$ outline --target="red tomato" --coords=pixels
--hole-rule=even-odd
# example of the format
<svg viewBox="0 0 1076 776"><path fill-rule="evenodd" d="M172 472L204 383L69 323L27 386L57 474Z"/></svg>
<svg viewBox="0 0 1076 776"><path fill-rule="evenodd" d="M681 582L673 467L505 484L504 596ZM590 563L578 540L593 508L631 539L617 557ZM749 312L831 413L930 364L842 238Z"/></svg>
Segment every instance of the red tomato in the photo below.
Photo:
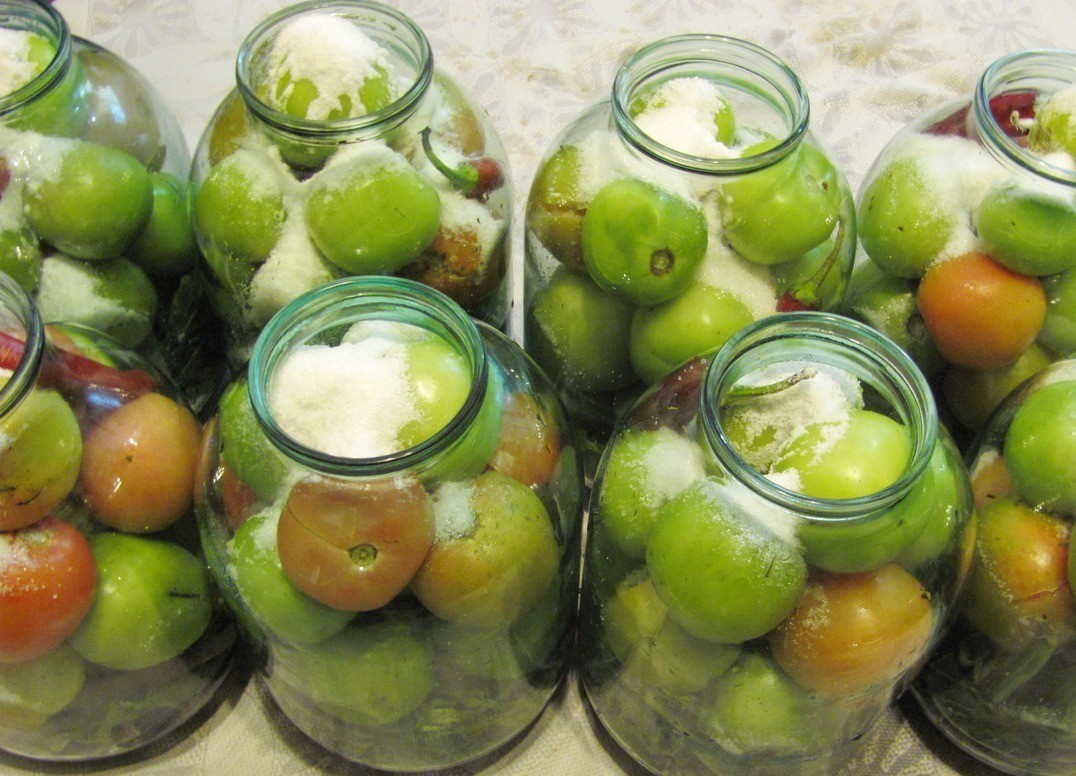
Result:
<svg viewBox="0 0 1076 776"><path fill-rule="evenodd" d="M96 585L96 565L88 542L76 528L55 518L48 517L29 527L17 531L0 533L0 662L11 663L27 661L43 656L59 646L80 624L92 604Z"/></svg>
<svg viewBox="0 0 1076 776"><path fill-rule="evenodd" d="M547 483L553 474L560 454L560 434L546 410L531 396L525 393L513 392L506 397L502 415L502 427L500 444L490 463L494 469L532 487Z"/></svg>
<svg viewBox="0 0 1076 776"><path fill-rule="evenodd" d="M969 253L937 262L927 269L918 287L917 300L921 316L937 348L950 363L974 369L996 369L1012 364L1037 337L1045 319L1047 301L1041 281L1035 277L1013 272L982 253Z"/></svg>
<svg viewBox="0 0 1076 776"><path fill-rule="evenodd" d="M278 523L277 542L282 569L294 585L309 596L331 607L349 611L369 611L385 605L406 587L425 558L434 538L434 517L432 501L418 482L403 477L376 481L352 481L312 478L301 481L292 488Z"/></svg>

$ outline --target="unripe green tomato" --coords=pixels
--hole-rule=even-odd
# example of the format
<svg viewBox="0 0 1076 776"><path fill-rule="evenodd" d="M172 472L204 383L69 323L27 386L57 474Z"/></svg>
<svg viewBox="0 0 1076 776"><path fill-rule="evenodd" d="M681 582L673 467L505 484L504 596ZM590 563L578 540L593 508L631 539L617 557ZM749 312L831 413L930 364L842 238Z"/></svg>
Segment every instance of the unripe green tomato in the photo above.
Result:
<svg viewBox="0 0 1076 776"><path fill-rule="evenodd" d="M192 216L195 230L202 239L225 255L238 261L257 264L265 260L280 237L286 216L282 172L258 154L241 148L210 169L206 177L194 193Z"/></svg>
<svg viewBox="0 0 1076 776"><path fill-rule="evenodd" d="M915 159L908 157L894 160L869 182L861 195L858 213L858 236L869 257L888 274L904 278L920 278L928 265L941 253L956 227L955 216L946 209L942 200Z"/></svg>
<svg viewBox="0 0 1076 776"><path fill-rule="evenodd" d="M1073 268L1076 264L1076 207L1071 200L1026 190L1010 185L995 187L986 195L975 214L975 225L978 235L986 244L988 253L999 263L1016 272L1030 275L1045 276Z"/></svg>
<svg viewBox="0 0 1076 776"><path fill-rule="evenodd" d="M25 211L29 223L36 233L60 251L79 258L100 259L120 256L149 221L153 204L153 185L149 174L135 158L124 152L105 146L82 141L66 141L56 148L60 154L57 172L30 180L26 188Z"/></svg>
<svg viewBox="0 0 1076 776"><path fill-rule="evenodd" d="M57 649L33 660L14 664L0 663L0 727L31 730L39 727L51 716L67 707L75 698L85 683L85 668L82 659L68 646L62 645Z"/></svg>
<svg viewBox="0 0 1076 776"><path fill-rule="evenodd" d="M997 369L980 370L954 366L947 367L943 378L942 390L948 410L967 430L976 431L983 427L999 404L1023 381L1042 370L1052 362L1050 355L1039 344L1032 344L1020 356L1013 365Z"/></svg>
<svg viewBox="0 0 1076 776"><path fill-rule="evenodd" d="M671 300L649 308L638 308L633 315L630 342L632 366L644 383L652 384L689 359L717 349L734 333L754 320L752 313L740 299L727 290L695 282L683 293Z"/></svg>
<svg viewBox="0 0 1076 776"><path fill-rule="evenodd" d="M176 275L190 270L193 266L197 251L187 209L186 186L169 173L156 172L151 175L153 186L153 205L150 217L145 227L127 249L127 256L152 276L167 275Z"/></svg>
<svg viewBox="0 0 1076 776"><path fill-rule="evenodd" d="M0 271L8 275L27 293L32 294L37 290L42 268L43 256L38 239L30 232L6 229L0 231Z"/></svg>
<svg viewBox="0 0 1076 776"><path fill-rule="evenodd" d="M573 272L566 267L559 267L552 275L547 286L535 296L526 329L528 350L554 380L576 390L593 393L614 391L631 385L637 381L630 362L630 330L633 307L601 289L587 276Z"/></svg>
<svg viewBox="0 0 1076 776"><path fill-rule="evenodd" d="M1076 511L1076 380L1066 380L1045 385L1031 393L1017 410L1006 432L1003 449L1003 456L1014 484L1025 502L1048 511L1073 515Z"/></svg>
<svg viewBox="0 0 1076 776"><path fill-rule="evenodd" d="M802 142L788 156L769 167L746 174L720 187L721 212L725 238L738 253L753 263L771 265L797 259L826 240L836 227L845 194L834 166L819 150ZM765 140L744 150L745 157L759 154L773 147L777 141Z"/></svg>
<svg viewBox="0 0 1076 776"><path fill-rule="evenodd" d="M1076 125L1071 108L1072 87L1070 87L1050 95L1041 105L1036 106L1035 120L1031 127L1028 140L1030 148L1040 153L1048 153L1058 151L1065 152L1076 161Z"/></svg>
<svg viewBox="0 0 1076 776"><path fill-rule="evenodd" d="M1044 279L1044 288L1047 298L1047 315L1037 340L1056 355L1062 357L1076 356L1076 268Z"/></svg>
<svg viewBox="0 0 1076 776"><path fill-rule="evenodd" d="M389 158L359 157L326 168L311 181L306 210L306 223L313 241L326 258L346 271L356 275L392 273L417 258L436 236L440 224L441 202L436 189L402 157L395 155Z"/></svg>
<svg viewBox="0 0 1076 776"><path fill-rule="evenodd" d="M221 458L235 474L238 479L249 487L261 498L273 502L283 485L286 467L266 437L258 421L249 398L247 379L241 378L229 385L221 399L219 413Z"/></svg>
<svg viewBox="0 0 1076 776"><path fill-rule="evenodd" d="M602 188L589 204L582 220L581 245L585 264L592 278L598 286L634 304L651 305L672 299L685 291L706 251L708 239L706 218L694 204L669 194L651 183L636 179L624 178L613 181Z"/></svg>
<svg viewBox="0 0 1076 776"><path fill-rule="evenodd" d="M199 639L209 623L212 612L212 593L205 564L182 547L160 540L116 533L100 533L90 540L98 570L97 590L93 604L80 626L70 638L69 643L83 658L107 668L131 670L153 666L178 656Z"/></svg>

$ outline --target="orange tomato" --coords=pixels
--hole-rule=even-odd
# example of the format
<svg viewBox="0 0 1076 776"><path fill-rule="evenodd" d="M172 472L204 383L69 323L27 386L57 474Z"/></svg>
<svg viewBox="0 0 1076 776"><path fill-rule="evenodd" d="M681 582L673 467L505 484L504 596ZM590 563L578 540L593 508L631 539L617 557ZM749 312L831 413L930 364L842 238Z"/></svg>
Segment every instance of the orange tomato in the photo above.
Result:
<svg viewBox="0 0 1076 776"><path fill-rule="evenodd" d="M981 455L975 463L971 476L971 485L975 508L981 511L994 501L998 499L1011 494L1015 488L1010 474L1003 458L998 452L991 455Z"/></svg>
<svg viewBox="0 0 1076 776"><path fill-rule="evenodd" d="M111 412L86 435L79 479L83 496L99 520L109 526L125 532L144 533L161 530L174 522L187 512L192 504L201 443L201 428L191 411L160 393L148 393Z"/></svg>
<svg viewBox="0 0 1076 776"><path fill-rule="evenodd" d="M823 573L812 579L793 613L772 632L771 641L773 656L786 672L805 688L825 698L842 698L872 687L896 682L903 672L924 657L933 629L933 616L928 593L916 579L898 565L890 564L877 569L855 574Z"/></svg>
<svg viewBox="0 0 1076 776"><path fill-rule="evenodd" d="M985 254L974 252L936 262L928 268L918 286L917 299L921 316L937 348L950 363L974 369L996 369L1012 364L1037 337L1045 319L1047 300L1041 281L1035 277L1014 272L1002 266Z"/></svg>
<svg viewBox="0 0 1076 776"><path fill-rule="evenodd" d="M522 392L512 392L506 397L502 414L501 441L490 462L491 467L527 485L534 487L547 483L552 476L559 458L560 450L560 435L546 409L541 406L534 397Z"/></svg>

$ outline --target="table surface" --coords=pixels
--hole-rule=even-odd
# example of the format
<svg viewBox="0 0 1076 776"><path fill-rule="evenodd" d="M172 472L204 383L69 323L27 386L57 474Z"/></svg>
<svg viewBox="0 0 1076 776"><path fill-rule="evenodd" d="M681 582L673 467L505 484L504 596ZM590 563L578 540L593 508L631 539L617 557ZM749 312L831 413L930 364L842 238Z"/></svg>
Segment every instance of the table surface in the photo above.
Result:
<svg viewBox="0 0 1076 776"><path fill-rule="evenodd" d="M397 0L393 4L412 18L429 37L437 66L454 76L488 112L505 146L513 173L516 202L512 239L517 262L522 259L522 205L539 161L561 131L587 106L607 98L617 67L640 46L669 35L698 31L750 39L784 59L804 82L811 97L811 129L832 153L856 190L883 145L909 121L951 97L969 94L982 70L1001 55L1027 48L1070 48L1076 24L1076 4L1070 0L888 0L871 3L846 0ZM55 3L75 33L119 54L144 73L173 107L192 150L216 106L234 85L234 62L241 40L266 15L290 3L279 0L60 0ZM370 772L322 750L290 725L258 683L241 666L222 688L214 704L175 734L151 749L93 767L37 764L0 756L0 774L45 773L159 774L163 776L353 774ZM480 761L448 772L454 776L504 775L643 774L590 717L572 676L537 723L512 745ZM908 774L995 774L956 750L927 724L907 697L882 722L841 776ZM514 273L516 327L521 273Z"/></svg>

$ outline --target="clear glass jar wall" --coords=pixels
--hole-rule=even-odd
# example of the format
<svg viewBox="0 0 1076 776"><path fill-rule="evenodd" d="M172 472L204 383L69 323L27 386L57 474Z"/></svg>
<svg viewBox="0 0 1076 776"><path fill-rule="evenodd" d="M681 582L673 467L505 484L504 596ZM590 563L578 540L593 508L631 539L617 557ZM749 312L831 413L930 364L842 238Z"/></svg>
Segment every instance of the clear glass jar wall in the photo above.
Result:
<svg viewBox="0 0 1076 776"><path fill-rule="evenodd" d="M503 148L486 115L450 77L436 68L425 34L401 12L372 1L315 2L294 5L267 18L246 38L237 59L237 88L220 105L196 149L192 175L192 214L216 313L225 324L233 363L245 362L259 330L290 300L320 284L349 275L393 274L421 281L447 294L473 315L500 329L507 323L509 230L513 194Z"/></svg>
<svg viewBox="0 0 1076 776"><path fill-rule="evenodd" d="M0 749L37 760L76 761L104 758L137 749L160 739L207 705L229 670L235 630L202 557L191 504L202 429L170 381L120 345L96 331L75 325L43 326L35 308L15 282L0 274L0 425L5 441L0 463Z"/></svg>
<svg viewBox="0 0 1076 776"><path fill-rule="evenodd" d="M918 119L890 141L868 173L858 196L860 242L870 260L856 270L845 311L879 328L912 354L935 386L944 416L965 447L1004 397L1021 382L1054 360L1076 354L1076 152L1073 142L1071 97L1076 91L1076 54L1062 51L1024 51L997 60L982 75L972 96L952 101Z"/></svg>
<svg viewBox="0 0 1076 776"><path fill-rule="evenodd" d="M567 668L577 590L582 486L579 463L558 401L549 384L518 347L491 327L476 323L441 293L404 278L341 279L300 297L271 319L256 343L247 377L229 386L213 424L201 508L203 538L217 578L263 660L260 675L285 715L314 740L346 758L377 768L414 771L448 767L487 753L514 737L540 714Z"/></svg>
<svg viewBox="0 0 1076 776"><path fill-rule="evenodd" d="M590 508L579 637L582 680L590 702L608 732L635 758L655 773L831 773L854 753L874 723L911 680L943 631L967 569L972 509L967 474L958 452L938 423L928 386L909 358L885 338L855 321L821 313L800 312L761 320L736 333L714 357L693 360L647 390L619 423L598 468Z"/></svg>
<svg viewBox="0 0 1076 776"><path fill-rule="evenodd" d="M606 440L618 412L645 387L690 358L716 348L743 325L778 311L834 308L841 302L855 250L854 198L845 180L808 129L809 99L799 78L773 55L745 41L710 35L689 35L660 40L638 51L618 70L610 99L591 107L563 131L539 167L528 197L525 225L525 347L555 380L572 415L586 427L597 445Z"/></svg>

